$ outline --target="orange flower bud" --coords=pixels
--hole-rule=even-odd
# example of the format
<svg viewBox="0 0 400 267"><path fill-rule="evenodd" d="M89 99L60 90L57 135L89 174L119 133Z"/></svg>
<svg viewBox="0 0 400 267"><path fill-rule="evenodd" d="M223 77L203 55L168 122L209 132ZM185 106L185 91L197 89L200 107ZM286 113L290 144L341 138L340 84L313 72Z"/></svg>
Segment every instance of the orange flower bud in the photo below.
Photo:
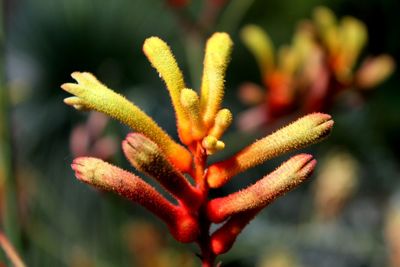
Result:
<svg viewBox="0 0 400 267"><path fill-rule="evenodd" d="M241 213L242 214L232 216L227 222L212 234L210 241L210 245L212 250L215 255L219 255L224 253L230 250L237 237L241 232L246 225L256 216L261 209L257 209Z"/></svg>
<svg viewBox="0 0 400 267"><path fill-rule="evenodd" d="M207 180L210 187L215 188L220 187L230 180L231 177L250 168L260 164L269 159L275 157L292 150L301 148L316 142L320 141L328 135L332 129L333 123L330 115L319 113L313 113L299 119L291 124L260 140L247 147L229 159L212 165L208 168Z"/></svg>
<svg viewBox="0 0 400 267"><path fill-rule="evenodd" d="M209 219L213 222L218 223L223 221L230 216L246 211L263 208L280 196L291 190L305 180L312 172L316 164L316 160L313 159L311 155L305 154L301 154L291 158L274 171L260 180L256 183L243 190L229 195L225 197L217 198L210 201L207 206L207 214Z"/></svg>

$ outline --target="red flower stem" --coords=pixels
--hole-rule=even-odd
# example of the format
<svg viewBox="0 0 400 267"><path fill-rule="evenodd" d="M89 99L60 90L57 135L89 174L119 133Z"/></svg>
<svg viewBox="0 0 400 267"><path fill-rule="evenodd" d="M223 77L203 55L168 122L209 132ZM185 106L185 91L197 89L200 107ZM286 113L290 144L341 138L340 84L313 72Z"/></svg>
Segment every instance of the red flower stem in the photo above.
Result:
<svg viewBox="0 0 400 267"><path fill-rule="evenodd" d="M207 156L204 149L201 144L201 142L197 142L191 149L194 156L194 178L196 182L197 186L200 191L202 195L202 204L199 211L199 225L200 231L197 243L201 252L200 256L202 263L202 267L213 267L216 255L212 251L210 244L210 227L211 223L207 217L206 210L207 205L208 201L208 193L209 189L205 177L206 164Z"/></svg>

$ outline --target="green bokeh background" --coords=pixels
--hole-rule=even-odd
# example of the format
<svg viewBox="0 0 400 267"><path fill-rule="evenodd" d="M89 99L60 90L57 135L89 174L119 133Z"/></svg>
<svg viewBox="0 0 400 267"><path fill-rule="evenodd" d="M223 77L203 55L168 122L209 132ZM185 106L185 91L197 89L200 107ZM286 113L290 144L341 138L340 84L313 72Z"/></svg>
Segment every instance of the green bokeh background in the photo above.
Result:
<svg viewBox="0 0 400 267"><path fill-rule="evenodd" d="M5 39L4 46L6 83L10 97L11 136L15 175L18 179L15 194L20 204L17 220L5 226L27 266L134 266L134 256L128 250L125 228L136 221L147 221L165 234L166 228L145 210L115 196L98 192L75 180L70 164L73 158L69 148L69 137L73 127L87 119L87 114L72 109L61 102L68 95L60 89L60 84L71 81L70 73L76 70L94 72L105 84L127 96L156 120L163 128L176 137L173 111L163 84L142 53L141 47L144 39L150 36L159 36L170 44L190 86L198 88L202 56L195 53L204 45L188 43L175 15L162 0L141 1L137 0L20 0L4 2ZM304 266L342 266L347 267L386 266L388 253L383 234L383 228L386 209L400 191L400 79L397 71L389 80L365 95L366 101L361 107L349 108L338 103L331 111L336 123L332 134L327 141L307 149L320 158L333 148L343 148L351 152L361 165L359 188L337 221L329 225L318 225L310 223L312 204L311 194L312 180L271 205L244 231L231 252L221 258L225 266L255 266L262 255L282 249L289 252ZM247 108L237 99L237 89L245 80L260 83L260 75L254 59L239 40L238 31L245 23L256 23L265 28L277 45L289 42L298 21L309 17L314 7L324 5L331 7L338 16L352 15L365 22L369 32L369 41L363 55L389 53L400 63L399 14L400 2L396 0L310 0L300 1L278 0L232 0L222 13L213 31L229 31L235 44L232 60L228 70L225 104L236 115ZM262 176L289 157L286 155L250 171L213 195L221 195L238 189ZM240 133L234 125L226 136L227 149L210 161L226 157L261 135ZM111 120L105 133L122 141L129 129ZM196 252L196 247L179 245L166 234L167 247L173 248L175 255ZM112 161L119 166L130 169L119 148ZM193 0L189 8L192 15L197 16L203 1ZM91 263L79 263L79 257L86 259ZM5 255L0 251L0 263Z"/></svg>

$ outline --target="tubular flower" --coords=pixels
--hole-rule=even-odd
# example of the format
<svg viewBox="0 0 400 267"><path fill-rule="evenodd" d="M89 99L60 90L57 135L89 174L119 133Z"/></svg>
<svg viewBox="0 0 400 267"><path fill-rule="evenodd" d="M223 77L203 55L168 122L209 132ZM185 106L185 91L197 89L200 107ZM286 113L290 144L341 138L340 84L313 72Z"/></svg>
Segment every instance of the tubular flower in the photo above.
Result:
<svg viewBox="0 0 400 267"><path fill-rule="evenodd" d="M331 10L325 7L317 7L313 13L312 19L301 21L293 37L290 45L285 45L275 49L268 34L261 28L255 25L247 25L241 31L241 37L244 43L255 58L260 70L262 83L266 89L265 93L257 85L250 85L242 86L240 96L244 102L260 104L241 116L240 121L241 128L249 130L281 117L297 112L304 114L312 112L323 112L330 108L334 100L342 91L356 89L361 93L362 90L372 88L380 84L392 74L395 68L395 63L392 57L388 55L381 55L374 57L370 57L363 61L360 60L360 55L368 40L368 34L365 24L361 21L348 15L339 20Z"/></svg>
<svg viewBox="0 0 400 267"><path fill-rule="evenodd" d="M328 114L317 113L311 114L252 144L227 160L207 166L207 157L225 148L225 143L220 139L233 121L232 114L227 108L221 108L224 91L224 79L232 48L232 41L227 33L216 33L208 40L205 51L203 77L200 93L186 87L182 74L168 45L156 36L145 40L143 51L166 84L176 116L177 129L182 145L175 141L138 107L102 84L92 74L85 72L73 72L72 77L78 82L62 84L62 88L75 96L67 98L63 101L79 110L94 110L102 112L126 124L136 132L129 134L122 143L124 153L129 162L139 171L153 178L175 199L174 204L138 176L98 159L89 157L81 157L74 160L72 167L78 179L99 189L116 193L147 208L164 222L175 239L183 243L196 242L200 250L203 266L212 266L216 256L229 250L240 232L262 209L278 197L293 189L307 178L313 170L316 162L311 155L301 154L291 158L274 171L246 189L221 198L209 199L210 188L220 187L234 176L271 158L322 140L332 130L333 122ZM210 234L211 223L225 222L218 230ZM193 184L186 179L189 174L193 179Z"/></svg>

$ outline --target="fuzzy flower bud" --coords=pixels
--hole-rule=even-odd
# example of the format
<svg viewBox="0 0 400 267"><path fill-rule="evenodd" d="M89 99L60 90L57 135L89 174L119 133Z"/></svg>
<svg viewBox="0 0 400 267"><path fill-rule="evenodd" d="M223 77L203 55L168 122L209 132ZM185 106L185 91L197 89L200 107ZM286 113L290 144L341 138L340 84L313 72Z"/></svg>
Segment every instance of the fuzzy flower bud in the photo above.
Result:
<svg viewBox="0 0 400 267"><path fill-rule="evenodd" d="M225 197L217 198L210 201L207 206L207 213L208 217L212 222L219 223L231 216L246 211L253 210L257 210L264 207L273 201L278 197L288 192L304 181L312 172L316 164L316 160L313 159L311 155L305 154L301 154L291 158L274 171L246 189L240 191L229 195Z"/></svg>
<svg viewBox="0 0 400 267"><path fill-rule="evenodd" d="M160 77L164 80L170 95L176 116L179 136L183 143L187 144L191 142L190 137L190 123L185 111L180 102L181 92L185 87L183 75L173 55L169 46L164 41L157 37L149 37L145 42L143 46L143 50L146 56L153 66L158 72Z"/></svg>
<svg viewBox="0 0 400 267"><path fill-rule="evenodd" d="M213 136L217 139L220 139L224 133L231 124L233 119L232 114L229 109L222 109L217 113L214 124L209 133L209 135Z"/></svg>
<svg viewBox="0 0 400 267"><path fill-rule="evenodd" d="M79 83L64 83L61 88L76 96L65 99L65 103L73 106L79 109L86 109L99 111L124 123L136 131L145 135L157 143L167 156L180 170L187 171L191 168L191 158L190 154L185 148L178 144L162 129L158 126L156 122L135 105L121 95L116 93L98 81L96 77L90 73L86 72L75 72L70 75Z"/></svg>
<svg viewBox="0 0 400 267"><path fill-rule="evenodd" d="M231 177L250 168L260 164L269 159L290 151L295 149L299 149L316 142L320 141L329 134L333 126L333 122L330 115L319 113L314 113L301 118L289 125L262 139L257 141L236 154L230 159L211 165L208 171L207 179L208 183L211 188L216 188L220 187L230 180Z"/></svg>
<svg viewBox="0 0 400 267"><path fill-rule="evenodd" d="M213 136L208 136L203 139L202 144L203 148L206 149L207 154L210 155L214 154L216 152L221 150L225 148L225 144L222 141L218 140Z"/></svg>
<svg viewBox="0 0 400 267"><path fill-rule="evenodd" d="M199 206L200 201L200 195L194 187L192 187L183 175L171 165L157 145L149 139L140 134L134 133L128 135L126 139L123 141L122 145L124 153L127 158L134 167L157 180L161 185L175 197L186 205L193 207Z"/></svg>
<svg viewBox="0 0 400 267"><path fill-rule="evenodd" d="M259 213L261 209L257 209L241 213L237 215L232 216L226 223L213 233L210 240L210 245L212 250L215 255L220 255L230 250L235 241L237 237L249 222Z"/></svg>
<svg viewBox="0 0 400 267"><path fill-rule="evenodd" d="M215 33L207 40L204 62L204 68L201 89L201 110L205 126L208 127L212 126L216 114L219 110L221 105L224 93L224 79L226 70L229 62L233 44L228 34L224 33Z"/></svg>
<svg viewBox="0 0 400 267"><path fill-rule="evenodd" d="M180 242L191 242L198 236L198 225L195 218L179 207L172 204L160 194L151 186L135 175L103 161L99 159L87 157L82 157L74 160L71 166L74 171L77 178L81 181L103 190L116 193L130 200L138 203L152 212L166 223L172 235Z"/></svg>

